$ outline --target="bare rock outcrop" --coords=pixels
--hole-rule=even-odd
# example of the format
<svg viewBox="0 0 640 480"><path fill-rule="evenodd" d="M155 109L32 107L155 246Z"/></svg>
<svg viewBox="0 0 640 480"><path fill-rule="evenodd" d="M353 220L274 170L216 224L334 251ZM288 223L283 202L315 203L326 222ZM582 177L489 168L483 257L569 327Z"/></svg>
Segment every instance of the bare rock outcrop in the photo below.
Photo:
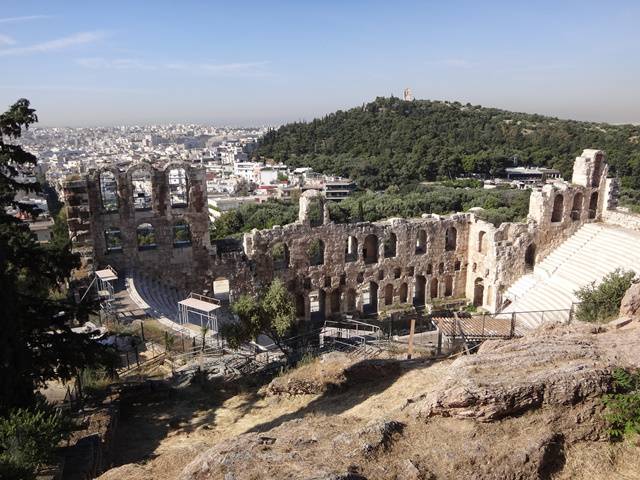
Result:
<svg viewBox="0 0 640 480"><path fill-rule="evenodd" d="M546 405L573 405L588 398L599 397L610 388L612 365L602 354L593 327L581 325L568 328L548 328L514 341L491 342L482 346L478 355L461 357L451 365L450 374L440 389L426 397L421 405L420 414L427 417L437 415L476 419L480 421L492 421Z"/></svg>
<svg viewBox="0 0 640 480"><path fill-rule="evenodd" d="M632 284L625 294L622 300L620 310L620 317L626 318L630 318L634 320L640 320L640 282Z"/></svg>

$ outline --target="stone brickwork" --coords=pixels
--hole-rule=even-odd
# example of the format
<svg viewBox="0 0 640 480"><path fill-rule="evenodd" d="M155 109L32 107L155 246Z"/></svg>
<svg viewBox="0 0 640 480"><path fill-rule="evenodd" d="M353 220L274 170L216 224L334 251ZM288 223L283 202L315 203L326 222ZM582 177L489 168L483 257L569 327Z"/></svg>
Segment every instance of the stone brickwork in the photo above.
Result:
<svg viewBox="0 0 640 480"><path fill-rule="evenodd" d="M170 164L162 167L140 164L124 172L110 170L117 185L117 203L103 187L101 172L93 172L86 180L86 195L91 214L91 237L98 267L110 264L116 268L156 277L172 285L215 293L214 283L228 279L231 300L241 293L256 293L276 277L282 278L295 298L299 317L319 320L340 314L362 315L383 313L390 310L464 299L491 311L499 310L505 290L585 223L601 220L615 193L608 179L604 152L586 149L575 161L572 183L557 179L532 192L526 223L505 223L497 228L469 213L457 213L449 216L427 215L417 218L343 224L332 224L322 193L311 190L301 195L299 217L295 223L245 234L241 246L230 242L209 243L205 195L204 169L186 164ZM169 171L177 168L185 169L188 198L183 204L174 207L176 182L170 179ZM189 224L192 243L175 245L175 224L180 221ZM151 170L151 185L149 199L134 180L141 169ZM122 238L122 249L110 247L105 231L117 228ZM149 223L154 227L154 246L149 247L149 234L139 235L138 226Z"/></svg>

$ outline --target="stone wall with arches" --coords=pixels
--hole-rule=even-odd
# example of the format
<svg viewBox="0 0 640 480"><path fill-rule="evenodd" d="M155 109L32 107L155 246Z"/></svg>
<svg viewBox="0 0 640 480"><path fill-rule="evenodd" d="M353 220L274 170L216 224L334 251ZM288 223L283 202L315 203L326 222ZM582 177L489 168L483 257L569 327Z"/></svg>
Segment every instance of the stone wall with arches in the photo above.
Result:
<svg viewBox="0 0 640 480"><path fill-rule="evenodd" d="M200 285L202 277L208 269L210 246L208 228L208 214L206 208L206 187L203 169L184 162L170 162L162 165L140 162L123 171L113 168L106 168L90 172L87 177L87 188L90 210L92 214L91 230L95 262L99 267L109 264L120 271L127 271L159 278L175 286L186 288Z"/></svg>

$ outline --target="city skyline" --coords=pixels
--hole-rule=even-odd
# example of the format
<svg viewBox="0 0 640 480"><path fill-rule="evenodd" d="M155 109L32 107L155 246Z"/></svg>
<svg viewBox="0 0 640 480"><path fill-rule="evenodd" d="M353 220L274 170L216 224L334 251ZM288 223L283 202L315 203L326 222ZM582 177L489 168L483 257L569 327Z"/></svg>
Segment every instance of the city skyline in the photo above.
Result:
<svg viewBox="0 0 640 480"><path fill-rule="evenodd" d="M634 28L640 15L640 5L620 1L608 6L593 2L544 2L525 7L499 2L478 6L466 1L446 6L438 4L364 2L305 4L284 1L272 6L250 1L239 5L197 2L138 4L115 2L99 6L67 1L62 5L7 1L0 16L0 61L4 65L0 86L0 104L6 106L25 96L38 111L41 126L106 126L132 124L193 123L223 125L261 125L313 119L333 111L354 107L379 96L400 95L405 87L411 87L416 98L455 101L574 119L623 123L640 123L640 100L634 93L640 67L636 59L640 35Z"/></svg>

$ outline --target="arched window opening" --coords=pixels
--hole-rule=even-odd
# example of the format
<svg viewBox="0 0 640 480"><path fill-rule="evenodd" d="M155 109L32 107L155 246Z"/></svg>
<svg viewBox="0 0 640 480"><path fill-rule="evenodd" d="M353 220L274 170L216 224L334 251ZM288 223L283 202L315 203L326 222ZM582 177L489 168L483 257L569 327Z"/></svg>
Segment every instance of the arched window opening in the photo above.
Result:
<svg viewBox="0 0 640 480"><path fill-rule="evenodd" d="M399 279L401 275L401 268L397 267L393 270L394 279Z"/></svg>
<svg viewBox="0 0 640 480"><path fill-rule="evenodd" d="M451 226L452 227L448 227L445 233L445 251L454 251L457 246L457 231L455 227Z"/></svg>
<svg viewBox="0 0 640 480"><path fill-rule="evenodd" d="M363 283L364 279L364 272L358 272L356 279L357 283L359 284Z"/></svg>
<svg viewBox="0 0 640 480"><path fill-rule="evenodd" d="M213 282L213 297L223 303L228 304L230 300L230 284L228 278L224 277L217 277Z"/></svg>
<svg viewBox="0 0 640 480"><path fill-rule="evenodd" d="M120 229L111 227L105 231L105 239L106 249L107 253L113 253L122 252L123 249L121 233Z"/></svg>
<svg viewBox="0 0 640 480"><path fill-rule="evenodd" d="M384 240L384 258L391 258L396 256L397 242L397 238L394 233L390 233L388 237Z"/></svg>
<svg viewBox="0 0 640 480"><path fill-rule="evenodd" d="M421 306L425 304L426 288L426 278L422 275L416 275L414 282L414 297L413 302L415 306Z"/></svg>
<svg viewBox="0 0 640 480"><path fill-rule="evenodd" d="M589 209L589 219L595 219L597 215L598 201L598 192L593 192L590 198Z"/></svg>
<svg viewBox="0 0 640 480"><path fill-rule="evenodd" d="M271 251L271 256L273 260L274 270L282 270L288 268L290 259L289 249L286 243L282 242L277 242L272 246Z"/></svg>
<svg viewBox="0 0 640 480"><path fill-rule="evenodd" d="M363 292L363 312L366 314L373 314L377 312L378 296L378 285L374 282L369 282L368 286Z"/></svg>
<svg viewBox="0 0 640 480"><path fill-rule="evenodd" d="M310 245L307 253L309 260L310 265L313 266L324 265L324 253L325 247L323 241L319 239L315 239Z"/></svg>
<svg viewBox="0 0 640 480"><path fill-rule="evenodd" d="M559 193L554 199L552 214L551 218L551 222L556 223L562 221L563 214L564 200L563 196Z"/></svg>
<svg viewBox="0 0 640 480"><path fill-rule="evenodd" d="M602 171L602 165L603 161L602 154L598 153L595 157L594 164L591 181L591 187L598 187L600 183L600 179Z"/></svg>
<svg viewBox="0 0 640 480"><path fill-rule="evenodd" d="M431 263L427 265L427 272L426 270L427 275L431 275L433 272L433 266Z"/></svg>
<svg viewBox="0 0 640 480"><path fill-rule="evenodd" d="M445 286L445 290L444 295L445 297L449 297L453 296L453 278L450 276L446 276L444 280Z"/></svg>
<svg viewBox="0 0 640 480"><path fill-rule="evenodd" d="M137 240L138 250L144 250L155 249L157 246L154 227L148 223L142 223L137 228Z"/></svg>
<svg viewBox="0 0 640 480"><path fill-rule="evenodd" d="M191 245L191 237L190 228L187 222L183 220L176 223L173 227L173 246L178 248L181 247L186 247Z"/></svg>
<svg viewBox="0 0 640 480"><path fill-rule="evenodd" d="M527 270L533 270L534 266L535 266L536 248L535 244L531 243L527 248L525 252L525 266Z"/></svg>
<svg viewBox="0 0 640 480"><path fill-rule="evenodd" d="M580 221L583 205L583 195L580 191L574 195L573 202L571 213L571 217L572 221Z"/></svg>
<svg viewBox="0 0 640 480"><path fill-rule="evenodd" d="M339 314L341 309L340 307L341 303L341 293L339 289L336 289L331 292L330 297L330 302L331 314Z"/></svg>
<svg viewBox="0 0 640 480"><path fill-rule="evenodd" d="M420 230L417 235L416 242L415 250L415 254L422 254L426 253L427 235L425 230Z"/></svg>
<svg viewBox="0 0 640 480"><path fill-rule="evenodd" d="M133 200L134 210L141 211L150 210L152 207L152 181L151 172L147 169L142 169L134 171L131 177L132 181Z"/></svg>
<svg viewBox="0 0 640 480"><path fill-rule="evenodd" d="M309 296L310 306L310 316L312 321L321 321L325 320L325 292L322 290L317 290L310 292Z"/></svg>
<svg viewBox="0 0 640 480"><path fill-rule="evenodd" d="M352 312L356 311L356 293L354 289L349 289L346 294L346 304L345 311L348 312Z"/></svg>
<svg viewBox="0 0 640 480"><path fill-rule="evenodd" d="M345 263L357 261L357 254L358 242L356 236L349 236L346 241L345 248Z"/></svg>
<svg viewBox="0 0 640 480"><path fill-rule="evenodd" d="M486 241L485 236L486 238L486 232L481 230L478 234L478 252L481 253L486 253L486 247L485 243Z"/></svg>
<svg viewBox="0 0 640 480"><path fill-rule="evenodd" d="M460 271L461 269L461 262L458 260L456 260L454 266L454 270L456 271Z"/></svg>
<svg viewBox="0 0 640 480"><path fill-rule="evenodd" d="M393 303L393 285L388 283L385 287L384 298L384 302L386 306L394 304Z"/></svg>
<svg viewBox="0 0 640 480"><path fill-rule="evenodd" d="M475 279L474 286L474 292L473 305L476 307L480 307L483 305L484 297L484 286L482 278L479 277Z"/></svg>
<svg viewBox="0 0 640 480"><path fill-rule="evenodd" d="M108 212L117 211L118 207L117 182L114 174L109 171L102 171L99 177L100 191L103 209Z"/></svg>
<svg viewBox="0 0 640 480"><path fill-rule="evenodd" d="M170 205L175 208L186 207L187 205L188 193L186 172L184 168L174 168L169 170L168 177L170 201Z"/></svg>
<svg viewBox="0 0 640 480"><path fill-rule="evenodd" d="M365 237L363 247L363 258L366 264L376 263L378 259L378 239L376 235L370 234Z"/></svg>
<svg viewBox="0 0 640 480"><path fill-rule="evenodd" d="M399 292L399 302L403 304L407 303L408 293L408 287L406 283L402 283L400 287Z"/></svg>
<svg viewBox="0 0 640 480"><path fill-rule="evenodd" d="M438 279L434 277L431 281L430 290L430 298L433 299L438 298Z"/></svg>
<svg viewBox="0 0 640 480"><path fill-rule="evenodd" d="M438 272L439 274L443 274L445 269L445 266L443 262L441 262L438 266Z"/></svg>

